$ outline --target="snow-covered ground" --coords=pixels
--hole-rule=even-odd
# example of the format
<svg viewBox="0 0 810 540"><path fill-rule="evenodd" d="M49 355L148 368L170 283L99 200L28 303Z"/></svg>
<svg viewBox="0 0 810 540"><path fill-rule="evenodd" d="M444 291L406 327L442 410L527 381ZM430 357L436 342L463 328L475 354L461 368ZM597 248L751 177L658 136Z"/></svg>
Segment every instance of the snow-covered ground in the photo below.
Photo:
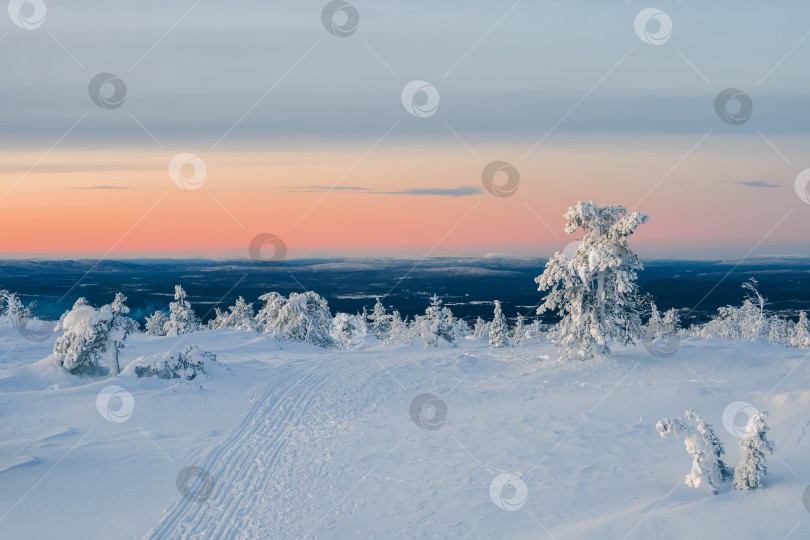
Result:
<svg viewBox="0 0 810 540"><path fill-rule="evenodd" d="M219 361L193 382L136 377L125 368L118 377L94 379L68 374L48 358L54 342L28 342L12 327L1 327L0 344L0 539L184 538L662 538L775 539L810 537L810 517L802 496L810 481L810 367L804 350L766 344L690 339L682 342L676 356L664 359L652 355L642 346L616 349L609 359L560 363L551 344L494 350L480 340L466 339L455 349L375 345L370 339L360 351L326 351L302 344L277 343L255 333L226 330L208 331L175 337L130 336L121 358L122 367L139 356L181 349L191 343L216 354ZM728 464L736 464L738 439L723 427L723 410L738 400L769 411L770 438L776 443L764 489L741 493L723 485L718 495L682 484L692 462L681 441L660 438L654 426L662 417L680 416L690 407L712 424L726 447ZM100 392L113 384L125 390L105 404L96 402ZM422 394L435 395L418 414L411 403ZM186 499L178 491L192 477ZM446 408L445 422L432 418ZM128 416L129 394L135 407Z"/></svg>

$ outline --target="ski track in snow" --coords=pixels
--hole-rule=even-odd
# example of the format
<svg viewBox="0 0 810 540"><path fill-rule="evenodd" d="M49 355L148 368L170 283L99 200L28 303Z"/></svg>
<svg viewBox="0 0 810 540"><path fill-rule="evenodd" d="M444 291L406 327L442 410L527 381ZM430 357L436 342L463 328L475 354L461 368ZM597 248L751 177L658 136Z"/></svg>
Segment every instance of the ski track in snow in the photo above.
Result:
<svg viewBox="0 0 810 540"><path fill-rule="evenodd" d="M216 484L209 498L203 502L191 502L179 496L160 521L146 536L151 539L245 538L302 537L309 532L305 527L330 508L318 508L334 500L326 498L332 484L341 480L328 473L340 471L340 467L330 468L328 462L302 458L295 453L309 451L294 444L296 437L304 434L310 447L315 439L329 438L328 432L337 431L324 411L331 407L336 408L334 415L345 421L358 414L339 406L342 397L357 409L356 396L347 396L347 386L353 390L364 388L369 400L382 399L363 378L362 364L357 358L341 359L331 356L320 359L314 366L303 362L284 377L271 383L256 401L239 427L202 463L197 464L214 476ZM364 410L370 410L374 405L367 401ZM380 373L367 373L373 377L380 377ZM306 464L314 470L303 469Z"/></svg>

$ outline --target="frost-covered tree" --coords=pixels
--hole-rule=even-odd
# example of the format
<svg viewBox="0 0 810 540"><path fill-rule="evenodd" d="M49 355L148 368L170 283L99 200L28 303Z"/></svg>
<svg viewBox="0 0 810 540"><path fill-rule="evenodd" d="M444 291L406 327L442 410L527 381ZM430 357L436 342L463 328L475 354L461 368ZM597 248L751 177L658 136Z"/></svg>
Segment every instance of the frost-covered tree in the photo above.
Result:
<svg viewBox="0 0 810 540"><path fill-rule="evenodd" d="M379 340L386 340L390 334L393 316L387 313L385 308L377 296L375 305L372 312L367 317L370 322L370 329L372 334Z"/></svg>
<svg viewBox="0 0 810 540"><path fill-rule="evenodd" d="M710 425L706 423L691 409L686 411L685 418L663 419L657 423L656 428L662 438L672 435L679 437L683 437L686 450L693 457L692 468L684 481L687 486L698 488L705 482L713 493L717 494L716 487L732 473L720 457L726 452Z"/></svg>
<svg viewBox="0 0 810 540"><path fill-rule="evenodd" d="M473 330L473 334L476 338L480 339L489 340L489 323L479 316L476 321Z"/></svg>
<svg viewBox="0 0 810 540"><path fill-rule="evenodd" d="M523 315L518 313L516 319L515 325L512 330L512 342L517 346L524 345L526 341L526 329L524 323L525 319Z"/></svg>
<svg viewBox="0 0 810 540"><path fill-rule="evenodd" d="M542 341L544 334L542 326L539 320L535 319L531 324L527 326L526 335L526 341L529 343L538 343Z"/></svg>
<svg viewBox="0 0 810 540"><path fill-rule="evenodd" d="M170 311L168 320L165 326L166 336L173 336L191 333L200 329L200 321L197 317L188 300L186 293L181 285L175 285L175 302L171 302L169 307Z"/></svg>
<svg viewBox="0 0 810 540"><path fill-rule="evenodd" d="M148 335L159 336L166 336L166 331L165 327L168 320L163 311L157 310L150 316L146 317L145 331Z"/></svg>
<svg viewBox="0 0 810 540"><path fill-rule="evenodd" d="M258 332L266 334L275 335L278 331L277 325L279 314L282 308L287 302L287 298L276 292L271 292L258 297L262 302L262 306L255 317L256 323L256 328Z"/></svg>
<svg viewBox="0 0 810 540"><path fill-rule="evenodd" d="M63 329L62 324L67 315L73 310L77 309L79 307L86 306L90 305L87 299L83 297L79 297L74 303L71 309L64 312L57 323L55 330L58 331L62 331Z"/></svg>
<svg viewBox="0 0 810 540"><path fill-rule="evenodd" d="M680 330L680 322L681 324L680 316L677 310L672 308L665 312L663 317L662 322L664 329L670 337L678 334Z"/></svg>
<svg viewBox="0 0 810 540"><path fill-rule="evenodd" d="M666 332L664 330L663 321L654 301L650 303L651 310L650 317L643 328L643 335L645 339L656 340L666 336Z"/></svg>
<svg viewBox="0 0 810 540"><path fill-rule="evenodd" d="M391 326L388 337L386 340L387 343L404 343L410 345L413 340L413 334L411 330L411 327L407 319L403 320L401 317L399 312L395 310L392 314Z"/></svg>
<svg viewBox="0 0 810 540"><path fill-rule="evenodd" d="M53 352L60 364L67 370L73 372L86 372L93 373L102 368L105 361L105 354L114 344L108 340L108 333L114 316L109 305L105 305L100 310L88 305L77 305L62 320L63 335L56 339Z"/></svg>
<svg viewBox="0 0 810 540"><path fill-rule="evenodd" d="M641 335L640 300L636 283L637 271L644 268L638 257L630 248L626 239L641 225L649 221L647 214L640 212L628 213L625 207L618 205L598 206L593 203L579 202L568 210L564 217L567 221L565 231L570 234L582 228L584 237L572 259L558 251L547 263L544 272L535 279L540 291L549 291L537 312L556 311L562 317L557 326L558 345L571 357L589 358L595 354L608 354L610 350L608 344L611 340L621 344L631 344Z"/></svg>
<svg viewBox="0 0 810 540"><path fill-rule="evenodd" d="M256 330L256 320L254 317L254 311L252 305L247 303L242 296L239 296L235 304L229 308L225 313L216 308L216 316L208 322L208 327L212 329Z"/></svg>
<svg viewBox="0 0 810 540"><path fill-rule="evenodd" d="M18 325L22 322L31 318L31 306L26 307L19 297L17 293L2 291L0 298L0 313L6 316L9 323L13 325ZM5 308L1 307L5 302Z"/></svg>
<svg viewBox="0 0 810 540"><path fill-rule="evenodd" d="M797 322L794 326L791 334L789 343L791 347L800 348L805 348L810 347L810 326L806 312L802 311Z"/></svg>
<svg viewBox="0 0 810 540"><path fill-rule="evenodd" d="M767 411L762 411L751 416L746 424L746 435L739 441L740 459L734 471L733 482L734 489L741 490L748 490L762 487L762 478L767 474L766 459L765 453L774 453L774 443L766 438L766 433L769 428L766 426Z"/></svg>
<svg viewBox="0 0 810 540"><path fill-rule="evenodd" d="M494 300L494 313L493 320L490 324L489 329L489 342L492 348L502 348L510 345L509 341L508 330L505 317L502 312L501 303L499 300Z"/></svg>
<svg viewBox="0 0 810 540"><path fill-rule="evenodd" d="M125 304L127 297L120 292L115 295L114 301L110 305L110 310L112 314L112 319L107 334L108 345L104 348L107 356L107 362L110 367L112 375L116 375L120 372L119 353L124 347L124 342L129 335L139 331L139 324L134 320L127 316L130 312L130 308Z"/></svg>
<svg viewBox="0 0 810 540"><path fill-rule="evenodd" d="M330 335L335 344L340 347L350 350L360 348L365 341L367 333L367 327L365 319L362 315L352 315L344 313L337 313L331 322L331 328Z"/></svg>
<svg viewBox="0 0 810 540"><path fill-rule="evenodd" d="M330 334L332 317L328 307L327 301L314 292L308 291L304 293L291 293L287 300L279 310L276 319L271 326L272 331L278 338L290 341L306 342L319 347L331 347L336 345Z"/></svg>
<svg viewBox="0 0 810 540"><path fill-rule="evenodd" d="M450 309L442 306L442 300L435 294L430 299L431 303L423 316L417 316L414 321L415 330L424 342L426 347L438 347L441 345L450 345L454 346L455 337L453 316Z"/></svg>
<svg viewBox="0 0 810 540"><path fill-rule="evenodd" d="M464 340L467 336L471 335L471 330L469 326L465 320L458 318L453 318L453 327L454 341Z"/></svg>

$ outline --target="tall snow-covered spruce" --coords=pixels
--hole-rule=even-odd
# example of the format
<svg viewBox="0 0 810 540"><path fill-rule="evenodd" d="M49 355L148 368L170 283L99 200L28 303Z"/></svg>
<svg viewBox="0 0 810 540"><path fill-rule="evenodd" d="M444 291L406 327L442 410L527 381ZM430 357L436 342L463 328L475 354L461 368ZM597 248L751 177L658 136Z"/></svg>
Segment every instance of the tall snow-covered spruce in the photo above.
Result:
<svg viewBox="0 0 810 540"><path fill-rule="evenodd" d="M175 285L175 302L170 302L170 312L168 320L165 325L166 335L173 336L190 333L200 329L200 322L187 299L187 295L181 285Z"/></svg>
<svg viewBox="0 0 810 540"><path fill-rule="evenodd" d="M510 345L509 341L508 329L504 315L503 315L500 301L496 300L495 299L494 316L489 328L489 342L492 348L502 348Z"/></svg>
<svg viewBox="0 0 810 540"><path fill-rule="evenodd" d="M593 203L579 202L564 215L567 222L564 231L570 234L581 228L585 235L575 254L569 259L559 251L547 262L544 272L535 279L539 291L549 291L537 312L556 311L562 317L556 328L558 345L568 357L590 358L597 354L610 354L609 341L624 345L631 344L643 334L640 316L641 302L636 283L637 271L644 268L638 257L630 248L627 239L638 227L649 220L647 214L640 212L629 213L625 207L620 205L598 206Z"/></svg>

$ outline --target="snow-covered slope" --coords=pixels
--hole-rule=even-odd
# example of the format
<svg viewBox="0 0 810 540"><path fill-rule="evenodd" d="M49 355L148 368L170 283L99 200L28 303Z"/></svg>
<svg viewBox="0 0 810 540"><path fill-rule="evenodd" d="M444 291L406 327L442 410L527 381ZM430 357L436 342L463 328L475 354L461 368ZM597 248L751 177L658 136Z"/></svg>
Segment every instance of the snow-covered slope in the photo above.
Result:
<svg viewBox="0 0 810 540"><path fill-rule="evenodd" d="M466 340L453 350L379 346L369 341L361 351L325 351L308 346L273 342L255 333L221 330L168 338L131 335L121 356L122 367L140 356L181 349L190 343L217 354L219 362L193 381L135 378L129 369L116 378L94 379L66 374L48 358L54 342L29 343L12 328L0 328L0 538L607 538L806 538L810 533L810 516L801 499L810 479L810 372L804 351L763 344L685 340L674 357L663 359L650 355L644 347L618 348L609 360L560 364L551 345L493 350L484 341ZM691 407L713 425L726 447L729 465L736 463L738 439L723 427L723 410L738 400L768 411L776 453L770 457L765 489L743 493L722 485L718 496L682 484L692 462L681 441L660 438L654 427L659 418L678 416ZM132 395L134 407L128 415L126 392L97 407L98 393L114 384ZM421 394L432 394L421 411L412 404Z"/></svg>

